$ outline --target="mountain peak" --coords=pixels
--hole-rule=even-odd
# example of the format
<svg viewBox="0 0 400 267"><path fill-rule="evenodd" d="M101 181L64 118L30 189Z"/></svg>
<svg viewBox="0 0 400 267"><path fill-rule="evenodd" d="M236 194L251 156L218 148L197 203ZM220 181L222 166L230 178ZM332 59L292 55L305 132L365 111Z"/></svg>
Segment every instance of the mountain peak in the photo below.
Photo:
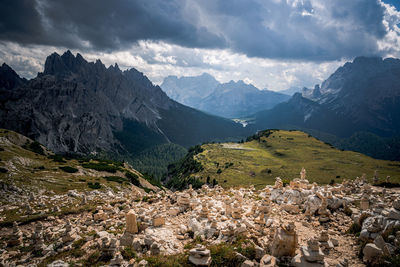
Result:
<svg viewBox="0 0 400 267"><path fill-rule="evenodd" d="M70 50L66 50L68 51L64 52L62 56L60 57L65 58L73 58L74 60L75 57Z"/></svg>
<svg viewBox="0 0 400 267"><path fill-rule="evenodd" d="M9 66L5 63L3 63L0 68L0 88L4 88L9 90L23 83L24 82L14 70Z"/></svg>
<svg viewBox="0 0 400 267"><path fill-rule="evenodd" d="M64 73L68 71L68 68L61 57L58 53L55 52L46 58L45 64L44 71L43 73L46 75L52 75ZM68 58L68 54L65 53L63 54L64 58Z"/></svg>
<svg viewBox="0 0 400 267"><path fill-rule="evenodd" d="M358 56L360 57L356 57L353 61L353 64L378 64L382 62L384 60L380 57L372 57Z"/></svg>
<svg viewBox="0 0 400 267"><path fill-rule="evenodd" d="M75 57L69 49L60 56L57 52L52 54L46 58L44 73L46 75L55 75L59 76L66 75L72 72L76 73L84 66L89 63L78 53Z"/></svg>
<svg viewBox="0 0 400 267"><path fill-rule="evenodd" d="M299 92L297 92L293 94L292 99L299 99L303 98L301 93Z"/></svg>
<svg viewBox="0 0 400 267"><path fill-rule="evenodd" d="M11 70L13 69L4 62L0 68L0 69L4 70L8 70L11 69Z"/></svg>
<svg viewBox="0 0 400 267"><path fill-rule="evenodd" d="M319 84L316 84L313 91L312 92L312 96L313 98L317 98L321 96L321 93Z"/></svg>
<svg viewBox="0 0 400 267"><path fill-rule="evenodd" d="M203 77L212 77L215 78L213 76L208 73L205 72L200 75Z"/></svg>

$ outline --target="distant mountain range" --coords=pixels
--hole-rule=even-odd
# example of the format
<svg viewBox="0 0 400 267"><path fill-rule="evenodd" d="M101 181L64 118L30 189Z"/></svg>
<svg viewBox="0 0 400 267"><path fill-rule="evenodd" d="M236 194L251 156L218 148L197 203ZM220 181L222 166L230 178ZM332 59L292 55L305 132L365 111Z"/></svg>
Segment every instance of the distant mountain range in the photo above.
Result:
<svg viewBox="0 0 400 267"><path fill-rule="evenodd" d="M125 71L120 70L116 64L107 68L100 61L88 62L79 54L75 56L68 51L61 56L55 53L46 58L44 71L31 81L21 78L5 63L0 68L0 127L16 131L37 141L58 153L69 153L90 155L113 154L124 158L131 157L138 165L146 165L146 170L161 166L157 173L162 173L170 161L180 158L188 147L202 142L236 140L249 136L256 131L270 128L303 130L324 141L343 149L355 150L377 158L400 160L400 59L389 59L359 57L339 68L327 80L311 89L305 88L291 97L270 91L258 89L241 81L221 84L207 73L197 77L166 77L163 85L169 93L177 92L176 96L195 105L196 109L185 106L171 99L157 86L153 85L147 77L133 68ZM201 112L197 109L227 117L248 117L246 128L230 120ZM158 158L162 163L154 163Z"/></svg>
<svg viewBox="0 0 400 267"><path fill-rule="evenodd" d="M61 56L55 53L47 57L43 73L39 73L36 78L29 80L22 79L7 65L3 64L0 69L0 127L13 130L32 138L58 153L98 154L103 152L123 155L139 153L151 147L167 143L173 143L187 147L203 142L224 139L233 137L238 138L248 135L249 130L229 120L206 114L173 101L159 87L152 84L147 77L133 68L122 72L117 65L106 68L100 60L88 62L78 53L75 57L69 50Z"/></svg>
<svg viewBox="0 0 400 267"><path fill-rule="evenodd" d="M241 80L237 82L231 81L227 83L220 83L211 75L205 73L199 76L177 78L176 76L170 76L166 77L161 85L161 87L167 94L171 98L181 103L208 113L228 118L240 118L248 116L262 110L271 108L278 104L288 100L290 96L280 93L268 90L260 90L251 84L247 84Z"/></svg>
<svg viewBox="0 0 400 267"><path fill-rule="evenodd" d="M384 59L375 57L356 57L352 63L347 63L338 69L326 80L320 85L316 85L314 89L303 89L301 93L296 93L288 102L282 103L269 110L262 111L254 115L254 122L257 129L274 128L293 128L312 131L315 136L330 141L336 145L345 149L354 149L372 156L390 159L400 159L399 145L400 127L400 60L391 58Z"/></svg>

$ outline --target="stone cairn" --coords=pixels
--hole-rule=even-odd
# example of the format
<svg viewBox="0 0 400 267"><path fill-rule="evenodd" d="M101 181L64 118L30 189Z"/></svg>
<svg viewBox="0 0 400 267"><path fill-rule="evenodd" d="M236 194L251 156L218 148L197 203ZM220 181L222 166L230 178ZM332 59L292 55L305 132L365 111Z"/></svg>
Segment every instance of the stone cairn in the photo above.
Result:
<svg viewBox="0 0 400 267"><path fill-rule="evenodd" d="M321 246L326 249L330 249L334 247L333 243L332 242L329 238L329 236L328 231L324 230L323 232L322 230L320 236L319 241Z"/></svg>
<svg viewBox="0 0 400 267"><path fill-rule="evenodd" d="M113 238L103 237L102 239L102 243L101 250L103 255L109 257L113 258L117 249L117 239Z"/></svg>
<svg viewBox="0 0 400 267"><path fill-rule="evenodd" d="M361 184L366 184L367 182L366 174L364 173L363 173L360 179L361 179Z"/></svg>
<svg viewBox="0 0 400 267"><path fill-rule="evenodd" d="M165 225L165 218L162 214L158 214L154 216L152 221L152 225L155 227L159 227L160 226Z"/></svg>
<svg viewBox="0 0 400 267"><path fill-rule="evenodd" d="M239 203L240 202L235 202L233 206L232 213L232 218L237 219L241 219L242 217L242 209Z"/></svg>
<svg viewBox="0 0 400 267"><path fill-rule="evenodd" d="M156 242L153 242L151 246L150 247L150 254L154 256L159 255L161 251L160 249L160 245Z"/></svg>
<svg viewBox="0 0 400 267"><path fill-rule="evenodd" d="M266 223L265 218L266 215L267 217L270 211L270 207L269 209L270 204L270 200L271 199L267 198L262 201L260 206L258 207L259 215L260 216L255 219L256 224L257 223L263 225Z"/></svg>
<svg viewBox="0 0 400 267"><path fill-rule="evenodd" d="M98 209L98 211L95 215L94 213L94 220L97 221L106 221L107 219L107 215L101 208L101 207L96 208Z"/></svg>
<svg viewBox="0 0 400 267"><path fill-rule="evenodd" d="M62 237L62 241L65 243L70 242L75 240L75 238L74 234L72 230L72 225L71 225L69 220L67 220L67 222L65 226L65 231Z"/></svg>
<svg viewBox="0 0 400 267"><path fill-rule="evenodd" d="M278 258L284 256L291 256L291 257L295 255L296 248L298 244L298 236L295 230L294 222L290 222L290 223L283 225L276 230L273 241L271 247L271 253L273 256Z"/></svg>
<svg viewBox="0 0 400 267"><path fill-rule="evenodd" d="M321 267L325 266L324 259L325 256L320 247L317 239L311 239L307 241L307 246L303 246L300 248L301 254L296 256L292 261L292 265L295 266L314 266L316 267L321 266Z"/></svg>
<svg viewBox="0 0 400 267"><path fill-rule="evenodd" d="M41 222L38 222L35 227L35 231L33 234L32 239L35 251L42 251L44 248L43 231L43 226Z"/></svg>
<svg viewBox="0 0 400 267"><path fill-rule="evenodd" d="M328 205L326 197L322 197L322 201L320 206L318 210L319 217L319 221L323 223L326 222L328 222L330 219L330 211L328 209Z"/></svg>
<svg viewBox="0 0 400 267"><path fill-rule="evenodd" d="M276 179L275 184L273 188L276 189L282 189L283 187L283 183L280 177L276 177Z"/></svg>
<svg viewBox="0 0 400 267"><path fill-rule="evenodd" d="M208 208L206 203L203 203L202 205L202 209L201 209L199 214L201 218L208 218Z"/></svg>
<svg viewBox="0 0 400 267"><path fill-rule="evenodd" d="M87 198L85 194L82 195L81 205L86 205L87 203Z"/></svg>
<svg viewBox="0 0 400 267"><path fill-rule="evenodd" d="M361 199L360 202L360 209L363 210L368 210L369 208L369 201L365 194L364 194Z"/></svg>
<svg viewBox="0 0 400 267"><path fill-rule="evenodd" d="M17 222L14 221L13 226L13 231L9 238L8 242L8 246L19 246L22 242L22 233L18 226Z"/></svg>
<svg viewBox="0 0 400 267"><path fill-rule="evenodd" d="M197 244L195 248L191 249L189 252L190 256L189 257L189 262L195 265L196 266L210 266L212 260L210 254L210 250L206 249L203 245L199 244Z"/></svg>
<svg viewBox="0 0 400 267"><path fill-rule="evenodd" d="M373 183L376 184L379 182L378 173L376 169L374 172L373 181Z"/></svg>
<svg viewBox="0 0 400 267"><path fill-rule="evenodd" d="M180 206L181 211L185 211L189 209L190 207L191 202L190 199L190 195L186 193L184 194L183 194L178 197L178 201L177 201L179 206Z"/></svg>
<svg viewBox="0 0 400 267"><path fill-rule="evenodd" d="M390 209L387 217L390 219L396 220L400 220L400 199L396 199L398 200L393 201L392 208Z"/></svg>
<svg viewBox="0 0 400 267"><path fill-rule="evenodd" d="M126 227L125 231L120 240L120 245L123 246L128 246L132 245L133 239L134 239L134 235L138 233L138 228L136 220L136 215L134 211L135 210L130 210L126 215Z"/></svg>
<svg viewBox="0 0 400 267"><path fill-rule="evenodd" d="M227 216L231 216L232 212L232 208L231 203L232 201L230 199L226 199L228 200L225 200L225 215Z"/></svg>
<svg viewBox="0 0 400 267"><path fill-rule="evenodd" d="M117 252L113 258L111 260L109 266L112 267L117 266L115 267L120 266L121 266L124 260L124 259L120 252Z"/></svg>
<svg viewBox="0 0 400 267"><path fill-rule="evenodd" d="M306 178L306 171L304 167L303 167L300 173L300 178L301 180L305 180Z"/></svg>

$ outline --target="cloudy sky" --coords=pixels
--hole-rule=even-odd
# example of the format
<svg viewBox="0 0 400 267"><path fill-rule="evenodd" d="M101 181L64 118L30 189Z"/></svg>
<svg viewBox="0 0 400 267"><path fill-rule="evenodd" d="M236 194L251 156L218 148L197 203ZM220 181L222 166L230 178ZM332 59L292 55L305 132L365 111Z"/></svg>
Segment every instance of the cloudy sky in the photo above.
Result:
<svg viewBox="0 0 400 267"><path fill-rule="evenodd" d="M198 75L206 71L222 82L241 79L258 87L274 90L282 90L294 86L298 87L311 86L324 80L339 66L357 56L400 57L400 0L168 0L78 0L0 0L0 62L6 62L22 76L32 78L43 69L45 57L55 51L61 53L67 49L80 53L89 60L101 59L106 65L117 63L122 69L134 67L143 72L155 83L160 84L165 76L172 75L181 76Z"/></svg>

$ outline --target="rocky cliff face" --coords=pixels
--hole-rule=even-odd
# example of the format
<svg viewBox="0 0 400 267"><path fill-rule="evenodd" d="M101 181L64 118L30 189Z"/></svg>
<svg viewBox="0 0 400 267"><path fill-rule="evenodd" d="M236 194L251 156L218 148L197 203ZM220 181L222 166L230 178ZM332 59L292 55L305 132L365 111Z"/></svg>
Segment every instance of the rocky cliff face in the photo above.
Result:
<svg viewBox="0 0 400 267"><path fill-rule="evenodd" d="M44 71L35 78L29 81L21 79L8 66L2 65L0 73L0 127L11 129L33 138L56 152L92 153L103 151L123 153L133 147L125 143L142 143L143 138L147 138L147 146L152 146L152 139L157 139L157 143L167 142L174 137L175 133L170 131L169 136L163 133L168 130L169 125L163 125L164 130L159 127L160 123L163 119L168 119L180 125L192 125L197 123L196 112L186 121L179 121L179 117L169 118L163 118L161 113L166 114L172 111L182 109L181 105L171 100L158 86L154 86L143 74L134 69L121 71L117 65L106 68L98 59L95 63L87 62L79 53L75 57L69 50L61 56L55 53L51 55L46 59ZM205 131L203 135L193 138L186 136L188 140L184 145L191 145L208 139L228 137L230 135L224 130L215 132L215 128L213 132ZM229 134L235 135L240 128L233 123L209 115L206 119L234 131ZM127 123L135 124L134 130L128 130L130 138L117 139L117 133L126 133ZM145 147L136 146L134 150Z"/></svg>
<svg viewBox="0 0 400 267"><path fill-rule="evenodd" d="M272 126L275 114L283 113L293 113L281 122L281 124L289 124L323 131L345 137L359 131L365 131L372 132L381 136L394 136L400 134L400 60L391 58L387 59L359 57L351 63L347 63L330 76L327 80L322 83L321 87L317 86L306 94L293 96L289 102L276 107L274 111L258 113L259 122ZM306 108L302 108L306 98L310 101ZM312 104L314 112L309 111Z"/></svg>

